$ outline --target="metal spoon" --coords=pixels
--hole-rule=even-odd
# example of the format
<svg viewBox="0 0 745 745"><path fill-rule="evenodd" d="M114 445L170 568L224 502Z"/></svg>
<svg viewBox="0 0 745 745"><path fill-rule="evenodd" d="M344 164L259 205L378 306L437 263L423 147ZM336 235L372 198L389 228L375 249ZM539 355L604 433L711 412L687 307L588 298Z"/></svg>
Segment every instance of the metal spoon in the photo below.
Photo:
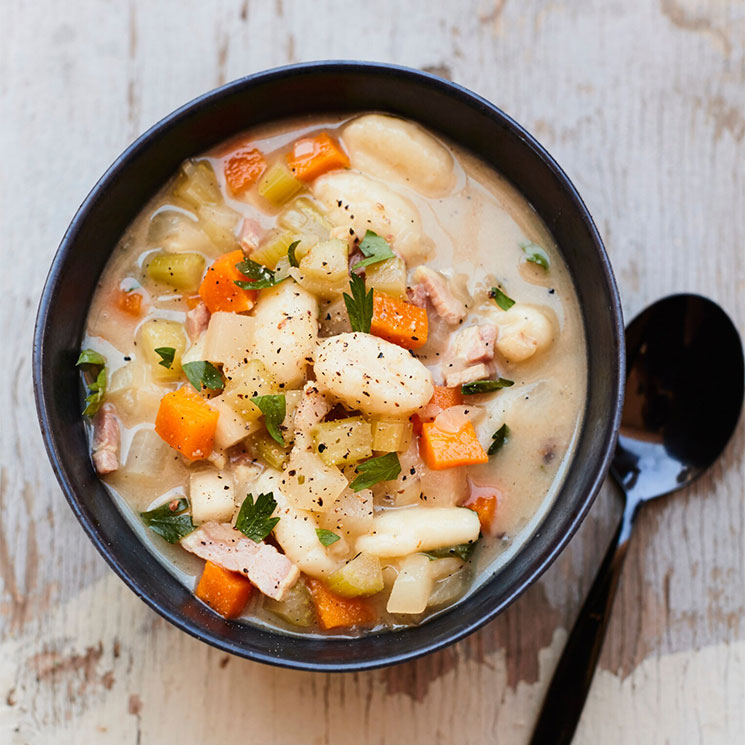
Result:
<svg viewBox="0 0 745 745"><path fill-rule="evenodd" d="M722 453L736 426L742 408L745 379L742 343L732 321L716 303L696 295L681 294L667 297L650 306L630 323L626 331L627 362L626 391L619 439L610 472L625 495L623 517L572 630L551 681L529 745L569 745L576 730L600 654L621 570L625 559L634 519L642 503L685 487L707 470Z"/></svg>

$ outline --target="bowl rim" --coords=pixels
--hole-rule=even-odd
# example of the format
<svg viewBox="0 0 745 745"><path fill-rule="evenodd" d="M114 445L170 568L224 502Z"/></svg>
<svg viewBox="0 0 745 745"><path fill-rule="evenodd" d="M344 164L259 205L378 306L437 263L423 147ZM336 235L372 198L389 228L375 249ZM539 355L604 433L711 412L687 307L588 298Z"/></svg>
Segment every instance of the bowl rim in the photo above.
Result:
<svg viewBox="0 0 745 745"><path fill-rule="evenodd" d="M256 72L231 81L197 96L163 117L136 138L109 166L84 199L64 233L54 257L42 291L34 329L32 366L34 397L43 440L54 473L70 507L90 540L117 576L152 609L182 631L225 652L274 666L316 672L348 672L370 670L415 659L461 640L491 621L511 604L548 569L572 538L586 516L607 475L619 431L623 403L625 366L624 326L620 296L608 255L590 213L572 182L545 148L522 126L490 101L461 85L422 70L385 62L335 59L295 63ZM614 364L609 365L612 378L611 424L596 465L596 474L567 520L568 525L546 552L540 556L506 597L470 623L456 624L447 638L422 643L407 651L361 662L319 662L289 659L240 647L217 634L200 629L142 591L137 580L120 564L94 523L84 512L58 451L48 414L48 404L43 386L44 336L52 301L65 263L74 246L76 236L100 197L132 158L154 137L161 135L183 119L242 88L317 71L329 73L387 74L424 84L477 109L500 122L524 143L559 182L591 237L609 293L609 311L612 317ZM465 598L463 603L482 592L493 581L494 576ZM445 612L461 607L460 602ZM340 643L340 639L332 638L331 643Z"/></svg>

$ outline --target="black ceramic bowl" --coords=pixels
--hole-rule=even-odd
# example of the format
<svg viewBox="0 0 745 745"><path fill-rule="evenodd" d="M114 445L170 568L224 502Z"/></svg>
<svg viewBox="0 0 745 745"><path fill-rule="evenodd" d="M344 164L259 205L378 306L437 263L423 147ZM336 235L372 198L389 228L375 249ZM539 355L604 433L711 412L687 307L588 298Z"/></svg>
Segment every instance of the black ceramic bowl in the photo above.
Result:
<svg viewBox="0 0 745 745"><path fill-rule="evenodd" d="M524 129L487 101L457 85L421 72L383 64L344 62L325 62L296 65L248 76L195 99L151 128L121 155L91 191L74 218L59 247L42 295L35 332L33 370L39 419L51 463L71 507L90 539L115 571L137 595L177 627L225 651L254 660L288 667L324 671L361 670L408 660L461 639L500 613L549 566L573 535L591 505L605 475L616 439L622 401L623 327L619 298L609 262L591 217L570 181L549 155ZM200 153L240 131L265 122L307 113L382 110L415 120L471 150L510 180L528 199L553 234L574 278L585 323L589 370L585 420L565 482L546 517L508 565L467 599L425 624L400 631L377 633L353 640L291 637L217 617L146 551L92 470L81 413L81 393L75 363L82 340L87 311L98 279L120 236L145 204L186 158Z"/></svg>

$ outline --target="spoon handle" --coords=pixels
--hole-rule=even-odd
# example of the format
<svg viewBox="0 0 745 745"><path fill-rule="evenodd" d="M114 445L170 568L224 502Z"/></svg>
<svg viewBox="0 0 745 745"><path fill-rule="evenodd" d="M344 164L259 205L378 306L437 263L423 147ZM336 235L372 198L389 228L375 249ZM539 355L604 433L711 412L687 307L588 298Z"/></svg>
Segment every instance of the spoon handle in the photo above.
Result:
<svg viewBox="0 0 745 745"><path fill-rule="evenodd" d="M569 745L576 730L593 677L602 646L621 571L627 550L635 510L627 504L623 518L617 529L567 641L546 694L532 738L529 745Z"/></svg>

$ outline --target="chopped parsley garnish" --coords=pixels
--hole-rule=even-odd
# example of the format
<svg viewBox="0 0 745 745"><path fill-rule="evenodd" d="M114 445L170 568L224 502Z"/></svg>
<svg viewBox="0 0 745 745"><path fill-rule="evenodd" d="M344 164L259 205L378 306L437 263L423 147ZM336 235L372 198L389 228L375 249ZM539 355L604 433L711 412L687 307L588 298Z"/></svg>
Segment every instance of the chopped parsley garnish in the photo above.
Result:
<svg viewBox="0 0 745 745"><path fill-rule="evenodd" d="M508 296L498 287L494 287L490 289L489 295L497 304L501 309L507 311L515 304L515 301Z"/></svg>
<svg viewBox="0 0 745 745"><path fill-rule="evenodd" d="M549 258L546 252L538 245L532 242L522 242L520 247L526 255L524 259L528 262L533 263L541 267L545 270L548 270L550 266Z"/></svg>
<svg viewBox="0 0 745 745"><path fill-rule="evenodd" d="M359 245L359 248L366 258L358 262L353 269L356 270L396 257L387 241L373 231L367 230L364 237Z"/></svg>
<svg viewBox="0 0 745 745"><path fill-rule="evenodd" d="M171 347L160 347L153 350L162 358L158 364L168 369L172 367L175 355L175 349Z"/></svg>
<svg viewBox="0 0 745 745"><path fill-rule="evenodd" d="M316 533L320 542L323 546L327 547L340 540L340 536L327 529L316 529Z"/></svg>
<svg viewBox="0 0 745 745"><path fill-rule="evenodd" d="M86 349L81 351L75 366L89 366L85 369L89 370L93 378L89 381L86 374L86 382L88 393L85 399L86 405L84 409L83 414L90 417L94 416L99 409L103 401L105 395L107 382L107 377L105 365L106 363L105 359L101 354L90 349ZM100 368L97 372L96 373L96 368Z"/></svg>
<svg viewBox="0 0 745 745"><path fill-rule="evenodd" d="M282 277L277 277L275 272L268 268L250 259L244 259L243 261L235 265L238 270L246 276L251 278L252 281L234 280L234 283L239 287L245 290L256 290L269 288L275 286L288 278L288 274Z"/></svg>
<svg viewBox="0 0 745 745"><path fill-rule="evenodd" d="M491 456L498 452L509 439L510 431L508 426L505 422L492 436L492 442L488 449L487 454Z"/></svg>
<svg viewBox="0 0 745 745"><path fill-rule="evenodd" d="M357 465L355 470L359 475L351 482L350 487L354 492L369 488L375 484L384 481L389 481L395 479L401 471L401 467L397 453L393 452L382 456L370 459Z"/></svg>
<svg viewBox="0 0 745 745"><path fill-rule="evenodd" d="M288 248L287 254L290 266L296 268L300 265L296 257L295 251L300 242L299 240L292 242Z"/></svg>
<svg viewBox="0 0 745 745"><path fill-rule="evenodd" d="M254 502L252 494L247 495L242 504L235 523L235 528L257 544L263 541L271 532L279 521L280 517L271 517L277 505L271 492L259 495Z"/></svg>
<svg viewBox="0 0 745 745"><path fill-rule="evenodd" d="M170 543L176 543L182 538L195 530L190 514L185 514L189 508L189 500L182 498L173 499L154 509L140 513L140 517L150 529Z"/></svg>
<svg viewBox="0 0 745 745"><path fill-rule="evenodd" d="M514 385L514 381L508 380L500 377L496 380L480 380L468 383L462 384L461 389L462 395L472 395L486 393L494 391Z"/></svg>
<svg viewBox="0 0 745 745"><path fill-rule="evenodd" d="M286 412L286 401L284 393L276 395L263 395L251 397L251 400L261 411L264 416L266 428L268 432L274 440L284 447L285 443L280 428L285 418Z"/></svg>
<svg viewBox="0 0 745 745"><path fill-rule="evenodd" d="M466 543L444 548L436 549L425 553L431 560L450 557L454 556L466 562L470 559L476 547L477 543L475 540L473 543Z"/></svg>
<svg viewBox="0 0 745 745"><path fill-rule="evenodd" d="M357 273L352 272L350 276L350 286L351 296L345 293L343 296L350 322L351 327L353 331L369 333L371 325L373 313L373 289L366 293L365 282Z"/></svg>
<svg viewBox="0 0 745 745"><path fill-rule="evenodd" d="M193 362L185 363L182 368L187 378L197 391L201 391L204 388L211 390L222 390L224 387L224 381L219 371L209 361L195 361Z"/></svg>

